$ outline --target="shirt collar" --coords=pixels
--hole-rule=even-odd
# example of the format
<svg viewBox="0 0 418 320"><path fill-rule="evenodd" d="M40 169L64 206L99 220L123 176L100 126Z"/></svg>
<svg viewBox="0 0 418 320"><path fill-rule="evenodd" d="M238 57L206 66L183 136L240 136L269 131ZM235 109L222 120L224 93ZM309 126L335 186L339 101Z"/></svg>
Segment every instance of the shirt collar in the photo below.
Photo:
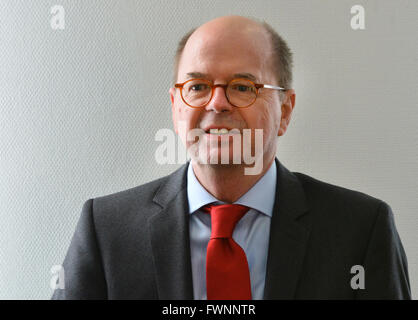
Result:
<svg viewBox="0 0 418 320"><path fill-rule="evenodd" d="M237 200L234 204L241 204L257 210L271 217L272 215L276 194L277 172L275 161L273 161L270 167L254 186L249 189L246 193ZM192 166L192 162L190 162L188 167L187 178L187 192L189 207L189 213L191 214L203 206L213 202L224 203L213 196L202 186L195 176Z"/></svg>

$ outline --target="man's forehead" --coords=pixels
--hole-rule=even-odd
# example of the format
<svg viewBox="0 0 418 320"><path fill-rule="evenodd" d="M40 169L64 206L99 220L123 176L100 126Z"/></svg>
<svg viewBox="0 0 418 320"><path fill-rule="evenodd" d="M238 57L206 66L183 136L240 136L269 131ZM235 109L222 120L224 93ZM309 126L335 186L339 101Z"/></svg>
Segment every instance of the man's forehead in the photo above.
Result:
<svg viewBox="0 0 418 320"><path fill-rule="evenodd" d="M252 35L233 30L234 31L224 31L224 33L217 36L210 32L206 35L203 31L193 35L189 40L184 49L180 63L179 71L183 76L188 73L201 73L206 75L215 70L228 72L228 74L234 73L247 74L246 78L254 81L257 76L254 71L264 67L269 59L270 43L259 37L252 37Z"/></svg>
<svg viewBox="0 0 418 320"><path fill-rule="evenodd" d="M204 52L207 51L220 50L232 47L236 49L244 50L247 48L252 49L256 48L263 49L267 49L271 44L271 43L265 29L260 26L247 26L239 27L239 25L226 25L222 28L216 27L211 28L209 27L202 27L197 29L190 37L185 46L185 50L199 50Z"/></svg>
<svg viewBox="0 0 418 320"><path fill-rule="evenodd" d="M264 31L264 27L259 23L251 19L245 17L237 16L226 16L214 19L202 25L196 29L192 36L196 36L200 34L208 35L212 34L213 35L218 36L226 34L236 34L240 33L247 34L253 34L261 31L262 32Z"/></svg>

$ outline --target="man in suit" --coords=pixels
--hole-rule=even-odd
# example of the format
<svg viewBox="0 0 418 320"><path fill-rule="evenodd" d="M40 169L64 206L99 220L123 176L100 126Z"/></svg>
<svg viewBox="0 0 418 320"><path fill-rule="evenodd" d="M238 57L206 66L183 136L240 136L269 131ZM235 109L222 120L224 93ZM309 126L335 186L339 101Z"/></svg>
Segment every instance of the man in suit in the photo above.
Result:
<svg viewBox="0 0 418 320"><path fill-rule="evenodd" d="M243 17L231 16L215 19L190 32L180 42L176 57L175 78L177 83L170 91L174 127L193 158L169 176L114 194L88 200L85 204L64 263L65 289L55 289L53 299L411 299L406 256L394 224L391 208L384 202L362 193L329 184L300 173L292 173L276 158L277 136L283 136L288 127L295 104L295 93L291 86L291 53L285 41L269 26ZM250 150L261 163L261 172L246 174L249 164L244 161L233 162L235 142ZM197 128L202 131L197 140L180 135L180 122L184 125L187 133ZM262 129L261 149L257 147L256 129ZM229 163L211 163L225 153ZM241 139L244 130L250 130L251 140ZM352 274L353 267L360 272Z"/></svg>

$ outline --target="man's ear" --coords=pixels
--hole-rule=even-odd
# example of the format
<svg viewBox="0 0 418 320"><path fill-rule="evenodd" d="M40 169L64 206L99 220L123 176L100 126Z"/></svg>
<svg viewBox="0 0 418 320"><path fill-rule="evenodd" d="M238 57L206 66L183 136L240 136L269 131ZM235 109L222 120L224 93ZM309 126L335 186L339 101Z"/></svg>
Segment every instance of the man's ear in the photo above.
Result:
<svg viewBox="0 0 418 320"><path fill-rule="evenodd" d="M176 92L175 88L171 88L169 89L171 104L172 114L172 118L175 132L176 132L177 135L178 133L177 120L176 111L174 103L175 99L175 92Z"/></svg>
<svg viewBox="0 0 418 320"><path fill-rule="evenodd" d="M278 137L284 135L290 122L292 113L295 106L295 102L296 96L294 89L290 89L285 92L285 97L282 103L281 108L282 113L281 114L281 120L279 129L278 133Z"/></svg>

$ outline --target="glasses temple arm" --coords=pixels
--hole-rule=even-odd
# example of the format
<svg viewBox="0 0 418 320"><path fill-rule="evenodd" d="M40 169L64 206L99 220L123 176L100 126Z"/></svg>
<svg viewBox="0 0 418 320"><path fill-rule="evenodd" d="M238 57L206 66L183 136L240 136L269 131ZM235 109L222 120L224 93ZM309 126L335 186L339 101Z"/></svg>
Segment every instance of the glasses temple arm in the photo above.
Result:
<svg viewBox="0 0 418 320"><path fill-rule="evenodd" d="M274 89L284 91L288 90L286 89L281 87L265 84L264 83L263 88L265 88Z"/></svg>

